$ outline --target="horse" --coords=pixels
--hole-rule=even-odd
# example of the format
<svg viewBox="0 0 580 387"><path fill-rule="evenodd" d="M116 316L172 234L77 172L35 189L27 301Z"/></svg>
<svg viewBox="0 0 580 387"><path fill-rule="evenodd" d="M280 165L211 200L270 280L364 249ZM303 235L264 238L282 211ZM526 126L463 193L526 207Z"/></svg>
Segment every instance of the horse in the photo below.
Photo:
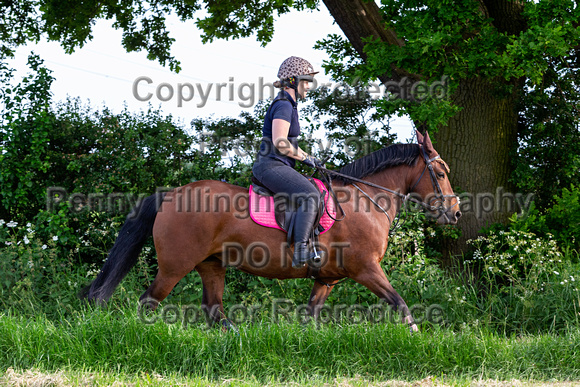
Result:
<svg viewBox="0 0 580 387"><path fill-rule="evenodd" d="M136 263L141 249L149 236L153 236L157 257L158 271L153 282L140 298L141 305L153 310L164 300L179 281L192 270L199 272L203 287L201 307L214 324L226 320L222 300L224 290L226 268L231 265L246 273L269 278L286 279L307 277L310 267L292 268L292 248L287 246L284 232L278 229L264 227L255 223L248 215L248 189L219 181L206 180L191 183L168 192L156 193L141 201L128 216L101 270L95 279L85 290L84 297L93 302L106 303L120 282ZM366 287L397 312L414 332L418 329L404 300L391 285L379 263L386 252L391 223L405 200L413 200L421 205L441 224L456 224L461 215L458 198L453 192L448 178L449 168L434 149L428 134L424 136L417 130L417 144L396 144L371 153L340 169L332 182L336 200L342 209L343 219L338 219L329 231L319 236L319 246L323 246L325 254L317 269L318 281L314 281L307 309L310 316L316 318L334 286L342 279L349 278Z"/></svg>

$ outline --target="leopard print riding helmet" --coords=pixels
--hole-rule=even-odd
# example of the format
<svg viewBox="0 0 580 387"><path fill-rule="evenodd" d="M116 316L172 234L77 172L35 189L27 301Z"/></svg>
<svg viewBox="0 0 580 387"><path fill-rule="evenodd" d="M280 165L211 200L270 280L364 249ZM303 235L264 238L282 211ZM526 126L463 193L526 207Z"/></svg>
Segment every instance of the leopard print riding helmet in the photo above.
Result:
<svg viewBox="0 0 580 387"><path fill-rule="evenodd" d="M302 58L294 56L291 56L282 63L280 67L277 75L279 79L278 81L274 82L274 86L280 88L285 87L289 87L296 90L301 80L312 82L314 79L314 75L318 73L308 61Z"/></svg>

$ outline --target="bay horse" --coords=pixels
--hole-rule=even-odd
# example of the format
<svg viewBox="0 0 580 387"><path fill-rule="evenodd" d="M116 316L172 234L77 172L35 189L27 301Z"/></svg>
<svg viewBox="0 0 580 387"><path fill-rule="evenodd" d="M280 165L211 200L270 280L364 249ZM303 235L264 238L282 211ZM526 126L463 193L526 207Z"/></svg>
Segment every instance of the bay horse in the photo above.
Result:
<svg viewBox="0 0 580 387"><path fill-rule="evenodd" d="M257 225L248 214L248 189L223 182L210 180L194 182L165 193L157 193L145 199L129 214L105 263L95 280L85 289L84 296L98 303L106 302L112 295L116 287L134 265L147 238L153 234L158 263L158 272L153 282L140 298L140 303L154 310L183 277L194 269L200 274L203 286L202 308L213 322L226 321L222 301L227 266L234 266L238 269L254 275L277 279L306 278L309 268L292 268L292 249L287 247L284 231ZM390 284L379 264L386 251L391 223L402 204L413 192L415 200L436 217L438 223L456 224L460 216L458 197L454 194L448 179L449 168L434 149L427 133L424 137L417 131L417 144L403 144L393 145L365 156L339 170L341 177L332 181L337 201L342 205L344 220L335 223L329 231L320 235L319 245L325 249L326 255L319 268L318 277L324 280L314 282L308 305L309 315L316 317L334 286L340 280L348 277L363 285L398 312L413 331L417 329L406 303Z"/></svg>

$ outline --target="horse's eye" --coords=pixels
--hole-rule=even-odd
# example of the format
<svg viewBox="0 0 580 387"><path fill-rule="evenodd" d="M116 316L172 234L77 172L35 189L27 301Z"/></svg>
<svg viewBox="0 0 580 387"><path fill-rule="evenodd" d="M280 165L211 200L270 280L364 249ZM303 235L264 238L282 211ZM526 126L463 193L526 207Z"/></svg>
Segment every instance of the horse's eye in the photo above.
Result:
<svg viewBox="0 0 580 387"><path fill-rule="evenodd" d="M445 176L446 175L442 172L438 173L437 174L438 178L443 179Z"/></svg>

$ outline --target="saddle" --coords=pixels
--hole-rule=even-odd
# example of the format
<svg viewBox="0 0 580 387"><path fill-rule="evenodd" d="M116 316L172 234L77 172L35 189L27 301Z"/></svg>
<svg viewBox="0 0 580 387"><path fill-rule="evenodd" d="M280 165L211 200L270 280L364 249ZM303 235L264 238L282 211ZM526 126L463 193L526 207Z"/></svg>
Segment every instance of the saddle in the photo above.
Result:
<svg viewBox="0 0 580 387"><path fill-rule="evenodd" d="M293 204L288 199L288 195L277 195L264 186L254 177L252 177L252 183L249 189L250 203L250 216L255 223L267 227L279 229L288 233L288 245L291 245L293 230L294 218L296 211ZM314 224L313 235L316 239L318 235L328 231L334 223L336 214L334 203L331 199L327 189L319 179L308 177L309 181L318 189L321 195L320 206L318 212L318 216Z"/></svg>

